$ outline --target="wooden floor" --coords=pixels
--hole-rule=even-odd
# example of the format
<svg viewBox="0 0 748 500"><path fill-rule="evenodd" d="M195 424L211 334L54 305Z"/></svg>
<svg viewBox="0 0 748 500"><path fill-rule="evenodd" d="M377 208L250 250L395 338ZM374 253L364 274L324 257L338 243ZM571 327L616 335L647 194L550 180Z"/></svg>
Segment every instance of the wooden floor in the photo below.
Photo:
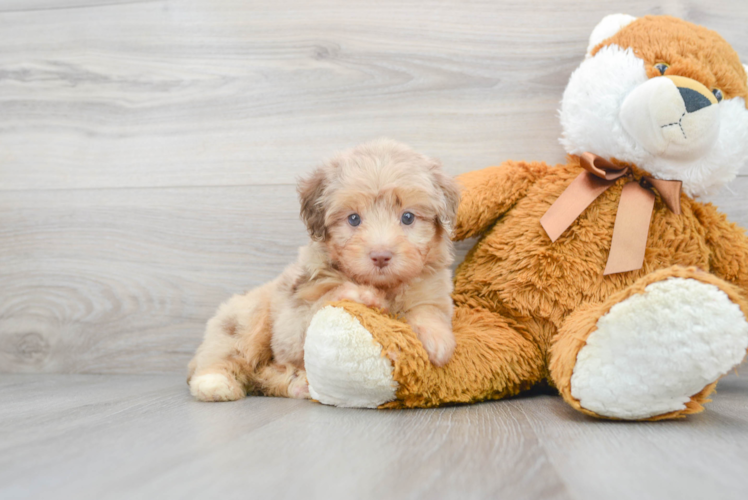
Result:
<svg viewBox="0 0 748 500"><path fill-rule="evenodd" d="M262 499L266 498L373 499L429 498L556 499L672 499L746 500L748 492L748 378L730 377L721 383L719 392L707 411L683 421L659 423L626 423L592 420L568 408L558 396L538 395L490 403L433 410L390 411L339 409L305 401L257 397L231 403L197 403L190 398L183 378L169 375L0 375L0 499L118 499L153 498Z"/></svg>

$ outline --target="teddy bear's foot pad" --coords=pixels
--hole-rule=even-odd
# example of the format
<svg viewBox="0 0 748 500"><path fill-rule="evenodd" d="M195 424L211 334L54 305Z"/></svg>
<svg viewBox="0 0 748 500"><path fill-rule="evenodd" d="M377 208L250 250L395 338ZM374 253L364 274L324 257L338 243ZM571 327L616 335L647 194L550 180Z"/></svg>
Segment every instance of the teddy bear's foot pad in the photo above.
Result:
<svg viewBox="0 0 748 500"><path fill-rule="evenodd" d="M327 305L314 316L308 329L305 342L305 364L311 397L325 404L344 407L375 408L382 404L395 399L396 383L393 379L393 367L389 359L382 355L381 348L374 340L371 334L357 319L341 308Z"/></svg>
<svg viewBox="0 0 748 500"><path fill-rule="evenodd" d="M717 286L686 278L671 278L648 285L644 293L634 295L612 307L597 323L597 330L590 334L584 347L579 351L571 380L571 394L586 409L603 416L624 419L644 419L684 409L691 398L741 362L748 347L748 324L740 308Z"/></svg>

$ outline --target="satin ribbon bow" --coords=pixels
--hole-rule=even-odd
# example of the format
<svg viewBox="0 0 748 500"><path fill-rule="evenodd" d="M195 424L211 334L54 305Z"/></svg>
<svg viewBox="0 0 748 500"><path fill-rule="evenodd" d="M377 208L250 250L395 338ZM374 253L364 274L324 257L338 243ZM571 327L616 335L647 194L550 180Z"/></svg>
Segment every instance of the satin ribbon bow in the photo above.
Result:
<svg viewBox="0 0 748 500"><path fill-rule="evenodd" d="M676 215L680 215L681 211L680 203L681 181L667 181L645 176L638 182L629 182L623 187L615 220L611 246L604 275L620 273L640 269L643 264L649 227L655 200L653 188L657 190L666 206ZM580 156L580 164L585 170L571 183L539 221L552 241L555 242L561 235L592 202L622 177L630 174L630 167L618 166L599 156L586 152Z"/></svg>

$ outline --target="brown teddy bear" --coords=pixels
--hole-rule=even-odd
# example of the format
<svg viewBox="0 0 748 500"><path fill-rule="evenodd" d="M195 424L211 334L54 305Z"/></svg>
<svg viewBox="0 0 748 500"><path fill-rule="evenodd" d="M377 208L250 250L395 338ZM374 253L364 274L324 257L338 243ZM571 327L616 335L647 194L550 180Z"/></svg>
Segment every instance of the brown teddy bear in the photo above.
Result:
<svg viewBox="0 0 748 500"><path fill-rule="evenodd" d="M459 176L463 189L454 238L481 237L455 274L453 326L458 345L451 361L441 369L433 366L408 323L357 304L342 302L327 306L316 315L306 335L305 361L312 397L323 403L341 406L390 408L425 407L503 398L548 380L571 406L591 416L620 419L666 419L698 412L721 377L743 361L748 347L748 237L713 206L695 200L729 183L748 158L748 79L735 51L715 32L669 16L634 17L619 14L606 17L593 31L586 58L570 78L561 105L562 142L569 154L567 163L553 167L540 162L510 162Z"/></svg>

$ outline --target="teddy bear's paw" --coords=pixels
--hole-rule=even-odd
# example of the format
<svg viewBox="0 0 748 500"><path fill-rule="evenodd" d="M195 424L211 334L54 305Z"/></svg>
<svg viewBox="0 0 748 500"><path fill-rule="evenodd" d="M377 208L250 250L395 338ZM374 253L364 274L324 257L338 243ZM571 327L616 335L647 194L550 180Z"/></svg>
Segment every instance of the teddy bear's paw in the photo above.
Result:
<svg viewBox="0 0 748 500"><path fill-rule="evenodd" d="M222 374L212 373L208 373L197 376L191 378L189 385L191 394L197 399L201 401L211 402L232 401L240 399L246 396L246 392L238 381L229 379L228 377Z"/></svg>
<svg viewBox="0 0 748 500"><path fill-rule="evenodd" d="M684 409L690 399L742 361L748 347L748 324L740 308L719 287L692 279L671 278L648 285L643 293L632 296L614 306L597 321L597 330L590 334L584 347L579 351L571 380L571 394L584 408L604 416L625 419L644 419Z"/></svg>
<svg viewBox="0 0 748 500"><path fill-rule="evenodd" d="M325 404L346 407L374 408L382 404L395 399L396 383L393 379L393 366L389 359L382 355L381 346L375 342L371 334L357 319L340 307L327 306L315 314L307 331L305 343L305 364L311 397Z"/></svg>

